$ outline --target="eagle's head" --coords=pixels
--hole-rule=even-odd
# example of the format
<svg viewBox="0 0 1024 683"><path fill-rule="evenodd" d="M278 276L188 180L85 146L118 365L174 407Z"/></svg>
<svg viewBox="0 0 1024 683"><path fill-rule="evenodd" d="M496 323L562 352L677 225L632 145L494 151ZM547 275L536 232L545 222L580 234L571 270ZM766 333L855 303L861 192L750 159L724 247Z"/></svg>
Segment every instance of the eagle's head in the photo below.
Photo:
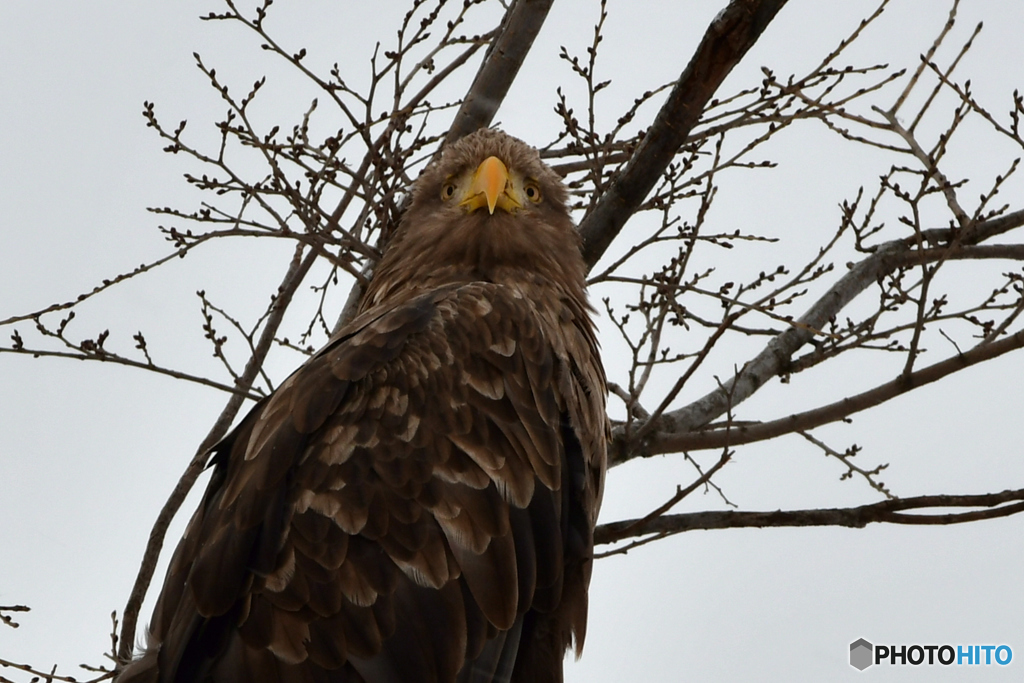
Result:
<svg viewBox="0 0 1024 683"><path fill-rule="evenodd" d="M427 168L415 182L410 205L378 268L363 308L405 291L467 280L506 282L542 277L567 289L572 295L582 295L585 273L578 234L567 209L568 193L559 175L541 161L537 150L518 139L494 129L481 129L450 146L438 162Z"/></svg>
<svg viewBox="0 0 1024 683"><path fill-rule="evenodd" d="M536 150L520 140L495 129L481 129L459 141L446 151L439 163L425 171L417 181L414 192L413 206L433 206L435 210L446 209L454 215L455 206L467 215L485 209L489 217L500 211L513 215L522 212L536 215L540 218L568 217L566 206L567 194L560 177L541 160Z"/></svg>

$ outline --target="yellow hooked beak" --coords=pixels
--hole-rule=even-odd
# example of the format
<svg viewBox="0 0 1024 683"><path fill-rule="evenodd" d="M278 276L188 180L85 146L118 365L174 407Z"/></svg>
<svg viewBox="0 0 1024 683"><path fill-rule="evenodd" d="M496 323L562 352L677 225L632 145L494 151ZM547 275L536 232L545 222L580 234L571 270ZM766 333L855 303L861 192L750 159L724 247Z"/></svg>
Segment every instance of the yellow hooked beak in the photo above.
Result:
<svg viewBox="0 0 1024 683"><path fill-rule="evenodd" d="M465 207L470 213L486 205L489 213L493 215L495 208L500 208L511 213L520 208L522 204L510 193L509 172L505 164L498 158L494 156L490 156L481 163L473 174L469 187L459 205Z"/></svg>

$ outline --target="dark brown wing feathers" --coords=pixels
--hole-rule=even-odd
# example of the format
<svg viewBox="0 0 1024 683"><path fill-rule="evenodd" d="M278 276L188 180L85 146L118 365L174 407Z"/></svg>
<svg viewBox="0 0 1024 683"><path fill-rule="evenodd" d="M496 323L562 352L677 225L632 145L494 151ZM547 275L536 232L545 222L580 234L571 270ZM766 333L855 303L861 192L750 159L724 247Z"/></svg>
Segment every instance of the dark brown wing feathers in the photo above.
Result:
<svg viewBox="0 0 1024 683"><path fill-rule="evenodd" d="M527 146L492 130L467 138L419 181L414 202L367 295L363 313L249 414L213 455L215 470L204 499L174 556L153 620L150 651L122 674L121 681L423 681L561 681L561 659L573 636L582 644L594 530L605 458L604 382L585 299L577 238L564 208L564 189ZM523 168L544 183L551 205L513 215L462 215L430 204L447 168L475 167L481 153L498 151L510 168ZM525 256L519 251L558 247L562 254ZM432 261L420 259L426 244L443 245Z"/></svg>

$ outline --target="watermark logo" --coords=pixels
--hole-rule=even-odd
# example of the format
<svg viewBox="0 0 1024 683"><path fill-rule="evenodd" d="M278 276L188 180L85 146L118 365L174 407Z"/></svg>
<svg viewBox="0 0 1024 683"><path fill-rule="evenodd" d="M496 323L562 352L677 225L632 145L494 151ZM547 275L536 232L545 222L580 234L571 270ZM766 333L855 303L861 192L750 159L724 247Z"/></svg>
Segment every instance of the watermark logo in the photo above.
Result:
<svg viewBox="0 0 1024 683"><path fill-rule="evenodd" d="M862 671L873 664L873 645L865 639L861 638L850 644L850 665Z"/></svg>
<svg viewBox="0 0 1024 683"><path fill-rule="evenodd" d="M865 639L861 638L849 644L849 662L852 667L862 671L874 665L902 666L907 665L918 666L922 665L961 666L1004 666L1010 664L1013 658L1012 648L1006 644L994 645L923 645L917 644L905 645L874 645Z"/></svg>

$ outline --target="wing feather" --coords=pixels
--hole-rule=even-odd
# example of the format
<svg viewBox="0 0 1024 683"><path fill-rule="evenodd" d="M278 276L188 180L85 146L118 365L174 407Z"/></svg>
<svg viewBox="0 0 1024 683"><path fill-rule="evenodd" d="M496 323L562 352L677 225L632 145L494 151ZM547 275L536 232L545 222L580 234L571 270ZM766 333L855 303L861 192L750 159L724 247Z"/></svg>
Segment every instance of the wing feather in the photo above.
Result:
<svg viewBox="0 0 1024 683"><path fill-rule="evenodd" d="M575 553L577 566L589 565L589 541L575 529L589 512L569 510L593 495L592 452L583 453L577 435L598 410L585 405L601 387L579 387L562 336L581 337L577 323L551 329L529 299L498 284L472 283L440 288L353 323L253 411L217 450L214 480L176 555L155 618L153 638L186 651L179 672L253 671L251 680L450 681L511 672L521 640L541 628L553 630L563 649L579 617L549 616L564 608L567 553Z"/></svg>

